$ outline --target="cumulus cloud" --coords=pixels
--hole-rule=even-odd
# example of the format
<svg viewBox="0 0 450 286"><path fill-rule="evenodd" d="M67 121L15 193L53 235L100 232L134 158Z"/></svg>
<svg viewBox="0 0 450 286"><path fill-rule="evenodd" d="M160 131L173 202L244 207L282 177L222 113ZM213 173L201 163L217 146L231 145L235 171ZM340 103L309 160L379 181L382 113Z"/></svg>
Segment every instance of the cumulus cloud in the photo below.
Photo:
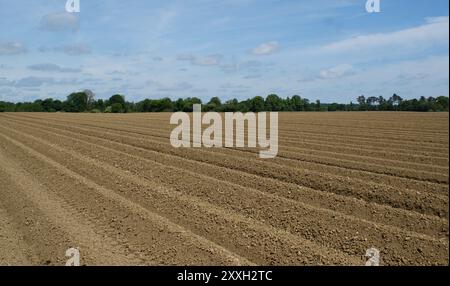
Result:
<svg viewBox="0 0 450 286"><path fill-rule="evenodd" d="M324 46L319 50L326 52L337 53L353 51L358 51L372 49L389 46L404 47L417 47L428 46L440 43L448 45L449 39L449 17L437 17L433 18L427 18L425 24L411 28L393 32L372 34L368 35L362 35L336 42Z"/></svg>
<svg viewBox="0 0 450 286"><path fill-rule="evenodd" d="M14 55L24 53L26 52L26 48L25 47L22 43L16 42L0 42L0 56L3 55Z"/></svg>
<svg viewBox="0 0 450 286"><path fill-rule="evenodd" d="M38 71L49 72L53 72L72 73L77 73L82 71L82 70L78 68L74 68L62 67L55 64L48 63L45 63L41 64L37 64L28 66L28 69Z"/></svg>
<svg viewBox="0 0 450 286"><path fill-rule="evenodd" d="M272 42L263 43L256 47L251 50L252 54L257 55L268 55L272 54L278 50L279 48L279 43L275 41L270 41Z"/></svg>
<svg viewBox="0 0 450 286"><path fill-rule="evenodd" d="M51 31L74 31L78 30L79 25L77 17L72 13L63 12L59 13L53 13L43 16L41 20L40 27L42 30Z"/></svg>
<svg viewBox="0 0 450 286"><path fill-rule="evenodd" d="M352 65L346 64L342 64L331 68L320 71L320 78L323 79L337 79L349 75L353 73L353 69Z"/></svg>

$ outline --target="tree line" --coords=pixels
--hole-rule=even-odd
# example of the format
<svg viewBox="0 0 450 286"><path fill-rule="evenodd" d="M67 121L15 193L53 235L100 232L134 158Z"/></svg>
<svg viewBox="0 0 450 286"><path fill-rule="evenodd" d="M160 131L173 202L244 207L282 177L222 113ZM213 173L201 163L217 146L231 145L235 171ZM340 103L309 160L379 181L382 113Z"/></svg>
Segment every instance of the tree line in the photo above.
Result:
<svg viewBox="0 0 450 286"><path fill-rule="evenodd" d="M444 96L427 98L423 96L418 99L405 100L395 93L387 99L382 96L366 98L363 94L357 98L355 103L351 102L347 104L333 103L321 103L320 100L312 101L297 95L290 97L282 98L275 94L270 94L265 98L258 96L242 101L234 99L223 102L217 97L213 97L207 102L203 103L200 99L195 97L181 98L174 101L169 98L155 99L146 99L136 103L127 101L124 95L116 94L107 99L95 99L94 93L89 90L72 93L63 101L49 98L32 102L23 102L13 103L0 101L0 112L77 112L110 113L157 112L175 112L179 111L192 112L193 104L202 104L202 111L232 112L293 111L413 111L425 112L432 111L449 111L449 98Z"/></svg>

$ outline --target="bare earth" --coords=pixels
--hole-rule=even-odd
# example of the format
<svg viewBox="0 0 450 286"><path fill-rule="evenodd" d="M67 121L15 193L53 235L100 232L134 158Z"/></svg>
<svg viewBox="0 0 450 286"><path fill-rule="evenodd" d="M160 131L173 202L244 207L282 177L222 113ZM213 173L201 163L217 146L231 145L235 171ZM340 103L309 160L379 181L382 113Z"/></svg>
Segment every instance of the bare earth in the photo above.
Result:
<svg viewBox="0 0 450 286"><path fill-rule="evenodd" d="M169 114L74 114L0 113L0 265L65 265L67 248L76 247L80 250L82 265L365 265L365 251L373 246L380 250L381 265L448 265L449 235L448 229L449 113L388 113L280 113L280 150L276 159L259 159L257 149L175 149L170 144Z"/></svg>

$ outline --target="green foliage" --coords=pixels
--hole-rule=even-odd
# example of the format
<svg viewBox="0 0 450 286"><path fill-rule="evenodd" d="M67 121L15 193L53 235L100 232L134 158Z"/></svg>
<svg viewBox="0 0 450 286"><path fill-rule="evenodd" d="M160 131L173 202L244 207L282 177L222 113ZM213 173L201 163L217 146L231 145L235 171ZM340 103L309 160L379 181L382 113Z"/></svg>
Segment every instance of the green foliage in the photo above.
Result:
<svg viewBox="0 0 450 286"><path fill-rule="evenodd" d="M225 102L223 106L223 111L226 112L234 112L239 111L239 103L237 99L233 99Z"/></svg>
<svg viewBox="0 0 450 286"><path fill-rule="evenodd" d="M137 111L142 112L170 112L174 111L174 108L175 104L168 98L165 98L156 100L146 99L136 104L136 107Z"/></svg>
<svg viewBox="0 0 450 286"><path fill-rule="evenodd" d="M264 99L260 96L257 96L249 100L249 107L250 111L255 112L261 112L265 110L265 103Z"/></svg>
<svg viewBox="0 0 450 286"><path fill-rule="evenodd" d="M290 103L290 105L292 109L292 111L305 111L306 109L305 104L305 100L303 100L300 96L296 95L295 95L291 98Z"/></svg>
<svg viewBox="0 0 450 286"><path fill-rule="evenodd" d="M125 104L125 97L121 95L117 94L112 96L111 96L109 100L109 103L112 107L112 104L116 103L120 103L123 107Z"/></svg>
<svg viewBox="0 0 450 286"><path fill-rule="evenodd" d="M213 97L203 108L203 110L207 112L210 111L220 112L222 108L222 104L221 100L217 97Z"/></svg>
<svg viewBox="0 0 450 286"><path fill-rule="evenodd" d="M72 112L84 112L88 110L89 100L88 94L84 92L77 92L70 94L67 98L67 100L64 107L65 111Z"/></svg>
<svg viewBox="0 0 450 286"><path fill-rule="evenodd" d="M126 104L125 97L122 95L117 94L112 96L111 96L108 101L108 106L109 104L112 108L112 112L115 113L121 113L126 111Z"/></svg>
<svg viewBox="0 0 450 286"><path fill-rule="evenodd" d="M272 94L268 95L265 102L265 106L266 110L271 111L282 111L284 106L284 102L283 99L282 99L275 94Z"/></svg>
<svg viewBox="0 0 450 286"><path fill-rule="evenodd" d="M222 103L218 97L214 97L207 103L202 106L202 111L231 112L239 112L287 111L327 111L331 112L340 111L413 111L426 112L430 111L443 112L449 112L449 98L444 96L434 97L422 97L418 99L405 100L397 94L393 94L390 98L386 99L382 96L374 96L366 97L362 95L357 98L357 104L322 103L319 99L313 102L294 94L291 98L281 98L275 94L270 94L265 98L258 96L242 101L232 99ZM195 97L181 98L173 102L170 98L154 99L146 99L137 103L127 102L124 96L117 94L112 96L107 100L99 99L94 101L94 94L88 90L81 92L71 93L64 102L49 98L32 102L23 102L13 103L0 101L0 112L88 112L97 113L101 112L108 113L143 112L174 112L179 111L192 112L193 104L202 104L201 100Z"/></svg>
<svg viewBox="0 0 450 286"><path fill-rule="evenodd" d="M14 112L16 108L15 104L13 103L0 101L0 112Z"/></svg>
<svg viewBox="0 0 450 286"><path fill-rule="evenodd" d="M122 113L124 110L123 105L120 103L113 103L111 106L111 112L114 113Z"/></svg>
<svg viewBox="0 0 450 286"><path fill-rule="evenodd" d="M97 101L93 102L93 109L96 109L101 111L102 112L104 111L106 106L104 100L102 99L98 99Z"/></svg>

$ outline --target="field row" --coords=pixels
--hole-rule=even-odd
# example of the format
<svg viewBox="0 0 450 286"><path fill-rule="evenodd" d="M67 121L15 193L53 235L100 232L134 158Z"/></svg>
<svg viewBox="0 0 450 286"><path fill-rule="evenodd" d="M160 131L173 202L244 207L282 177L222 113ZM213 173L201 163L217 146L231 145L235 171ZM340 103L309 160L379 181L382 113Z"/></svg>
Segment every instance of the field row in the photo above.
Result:
<svg viewBox="0 0 450 286"><path fill-rule="evenodd" d="M381 149L365 154L363 144L357 145L358 135L342 147L339 141L325 141L313 149L314 136L306 137L307 143L294 144L297 136L302 136L302 130L292 123L309 118L302 115L282 115L283 128L295 131L290 136L280 132L280 142L291 142L286 146L280 145L279 157L273 160L258 159L255 149L177 149L170 146L168 121L164 123L165 114L108 116L60 114L0 114L0 179L4 189L0 193L0 218L10 222L6 233L16 233L24 246L18 252L33 264L62 264L65 249L76 245L85 251L85 264L107 264L156 265L167 264L242 265L251 264L274 265L315 265L319 264L364 265L366 249L373 247L380 249L384 265L423 265L448 264L448 156L448 149L443 148L445 130L423 130L429 137L416 136L421 130L412 132L402 153L388 158L378 155ZM325 137L333 128L322 128L310 119L309 124ZM430 140L430 149L418 154L411 151ZM348 118L338 124L352 124L356 121ZM393 141L377 135L381 146L382 141ZM347 135L334 135L343 140ZM369 113L365 120L372 123ZM446 123L438 122L439 128ZM432 126L430 119L426 124Z"/></svg>

